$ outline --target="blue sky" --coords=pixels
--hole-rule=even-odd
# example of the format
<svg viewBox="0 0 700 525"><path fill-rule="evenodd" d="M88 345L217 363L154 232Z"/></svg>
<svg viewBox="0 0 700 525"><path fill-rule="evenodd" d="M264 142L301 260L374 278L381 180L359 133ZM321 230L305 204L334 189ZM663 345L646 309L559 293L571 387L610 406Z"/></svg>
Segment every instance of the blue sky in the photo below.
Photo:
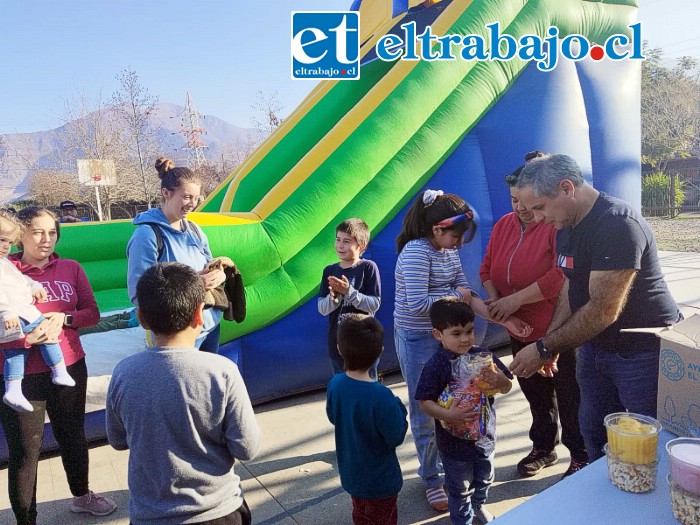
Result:
<svg viewBox="0 0 700 525"><path fill-rule="evenodd" d="M126 68L136 71L142 84L161 101L184 105L186 91L190 91L198 110L243 127L250 127L257 90L270 94L277 90L285 114L291 112L314 85L313 81L290 80L289 49L290 13L295 10L346 10L352 0L260 0L252 2L237 0L202 0L195 2L175 0L29 0L4 2L0 8L0 47L3 51L3 78L0 84L0 134L45 130L60 126L67 101L75 100L80 91L93 99L100 94L106 101L118 86L116 75ZM700 0L639 0L643 35L654 47L664 47L669 58L686 54L700 58Z"/></svg>

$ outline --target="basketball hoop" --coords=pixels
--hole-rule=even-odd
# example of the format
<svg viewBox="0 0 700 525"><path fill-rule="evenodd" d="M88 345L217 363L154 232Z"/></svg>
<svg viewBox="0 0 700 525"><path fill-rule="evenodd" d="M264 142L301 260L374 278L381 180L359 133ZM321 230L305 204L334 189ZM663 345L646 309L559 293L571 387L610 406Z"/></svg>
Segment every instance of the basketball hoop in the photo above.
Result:
<svg viewBox="0 0 700 525"><path fill-rule="evenodd" d="M79 159L77 160L79 182L87 186L113 186L117 185L116 168L113 160L89 159Z"/></svg>
<svg viewBox="0 0 700 525"><path fill-rule="evenodd" d="M117 185L116 169L114 160L90 159L77 159L78 176L79 182L87 186L91 186L95 188L95 195L99 220L103 220L100 198L98 186L113 186Z"/></svg>

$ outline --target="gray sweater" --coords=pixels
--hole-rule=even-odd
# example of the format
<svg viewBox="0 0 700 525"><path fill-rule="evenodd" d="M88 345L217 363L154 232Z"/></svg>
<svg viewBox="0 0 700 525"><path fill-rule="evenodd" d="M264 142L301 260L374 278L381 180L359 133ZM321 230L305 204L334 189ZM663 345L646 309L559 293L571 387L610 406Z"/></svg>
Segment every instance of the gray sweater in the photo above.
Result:
<svg viewBox="0 0 700 525"><path fill-rule="evenodd" d="M236 365L225 357L188 348L147 348L144 352L126 358L115 367L108 390L106 408L107 435L110 444L117 450L130 449L128 480L130 492L130 518L133 525L147 524L168 525L195 523L215 519L232 513L242 505L240 479L233 471L234 460L251 460L259 449L260 433L246 388Z"/></svg>

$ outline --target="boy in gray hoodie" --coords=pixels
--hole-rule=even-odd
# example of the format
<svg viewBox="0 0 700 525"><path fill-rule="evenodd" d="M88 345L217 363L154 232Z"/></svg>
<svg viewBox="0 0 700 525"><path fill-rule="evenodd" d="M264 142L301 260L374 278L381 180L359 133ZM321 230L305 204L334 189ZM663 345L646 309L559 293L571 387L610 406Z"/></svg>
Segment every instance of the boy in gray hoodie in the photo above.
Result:
<svg viewBox="0 0 700 525"><path fill-rule="evenodd" d="M205 290L201 280L193 269L181 263L159 263L147 269L138 281L136 292L138 300L137 316L142 325L154 333L155 345L138 354L127 357L115 367L107 394L106 418L108 442L117 450L130 449L128 480L130 492L130 518L132 525L152 524L163 525L205 522L212 525L251 524L251 515L240 488L240 478L232 471L235 460L251 460L259 449L260 433L246 388L236 365L225 357L197 351L194 344L202 328Z"/></svg>

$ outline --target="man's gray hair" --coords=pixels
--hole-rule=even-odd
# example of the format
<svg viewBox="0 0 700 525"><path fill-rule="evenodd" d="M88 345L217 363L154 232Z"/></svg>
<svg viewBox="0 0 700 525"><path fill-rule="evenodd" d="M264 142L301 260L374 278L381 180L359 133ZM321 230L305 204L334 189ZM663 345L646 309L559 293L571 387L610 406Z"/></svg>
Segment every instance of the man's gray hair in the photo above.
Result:
<svg viewBox="0 0 700 525"><path fill-rule="evenodd" d="M518 178L516 188L521 189L530 185L535 196L551 198L558 194L561 181L567 179L571 181L575 187L579 187L585 183L580 167L573 158L564 154L553 154L533 159L525 164Z"/></svg>

